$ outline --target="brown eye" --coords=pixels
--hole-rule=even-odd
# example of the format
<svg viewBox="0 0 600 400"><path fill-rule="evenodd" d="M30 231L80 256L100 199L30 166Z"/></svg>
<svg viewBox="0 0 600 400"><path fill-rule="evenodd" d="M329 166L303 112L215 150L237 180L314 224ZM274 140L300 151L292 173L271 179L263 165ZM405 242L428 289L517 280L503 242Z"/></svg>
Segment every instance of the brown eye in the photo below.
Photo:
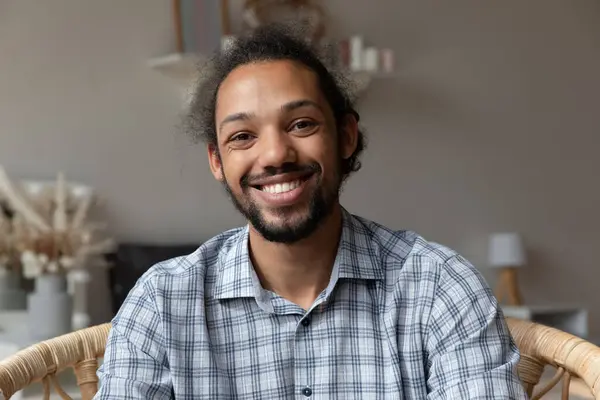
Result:
<svg viewBox="0 0 600 400"><path fill-rule="evenodd" d="M235 142L243 142L251 139L251 135L247 133L241 133L234 136L230 139L230 141Z"/></svg>
<svg viewBox="0 0 600 400"><path fill-rule="evenodd" d="M296 122L291 126L292 130L309 130L315 127L317 124L311 121L307 120L301 120Z"/></svg>

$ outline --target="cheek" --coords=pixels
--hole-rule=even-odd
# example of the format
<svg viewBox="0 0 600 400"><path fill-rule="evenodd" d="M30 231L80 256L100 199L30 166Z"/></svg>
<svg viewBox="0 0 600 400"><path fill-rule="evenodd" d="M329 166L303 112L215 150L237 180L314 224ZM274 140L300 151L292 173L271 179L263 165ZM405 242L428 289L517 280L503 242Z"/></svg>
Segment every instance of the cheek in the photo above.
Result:
<svg viewBox="0 0 600 400"><path fill-rule="evenodd" d="M321 138L315 147L316 151L312 154L316 154L316 159L322 166L324 170L324 175L331 175L338 169L340 153L338 147L337 141L331 139L332 134L329 138Z"/></svg>
<svg viewBox="0 0 600 400"><path fill-rule="evenodd" d="M221 167L223 175L227 183L231 189L236 191L240 186L240 181L244 173L242 164L238 162L232 157L222 157Z"/></svg>

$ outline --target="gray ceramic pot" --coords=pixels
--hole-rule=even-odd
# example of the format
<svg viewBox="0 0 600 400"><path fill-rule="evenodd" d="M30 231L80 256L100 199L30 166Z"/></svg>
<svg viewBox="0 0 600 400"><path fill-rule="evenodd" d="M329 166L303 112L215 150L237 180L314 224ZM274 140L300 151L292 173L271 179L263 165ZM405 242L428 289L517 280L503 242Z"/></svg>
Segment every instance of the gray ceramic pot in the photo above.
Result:
<svg viewBox="0 0 600 400"><path fill-rule="evenodd" d="M20 276L16 273L11 271L7 271L0 273L0 310L6 311L9 310L25 310L27 306L27 293L22 289Z"/></svg>
<svg viewBox="0 0 600 400"><path fill-rule="evenodd" d="M67 280L65 275L61 274L45 274L35 278L35 290L28 297L28 325L30 334L30 338L36 341L44 340L65 334L71 332L72 328L73 302L71 295L67 291Z"/></svg>

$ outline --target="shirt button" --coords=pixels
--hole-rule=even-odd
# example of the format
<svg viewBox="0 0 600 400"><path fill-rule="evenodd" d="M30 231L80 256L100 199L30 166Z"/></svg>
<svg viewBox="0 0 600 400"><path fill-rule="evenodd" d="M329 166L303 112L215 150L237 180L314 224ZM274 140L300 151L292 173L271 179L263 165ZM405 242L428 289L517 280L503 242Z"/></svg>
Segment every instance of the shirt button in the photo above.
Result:
<svg viewBox="0 0 600 400"><path fill-rule="evenodd" d="M301 323L302 323L302 325L306 327L310 325L310 322L311 324L310 318L307 318L303 319Z"/></svg>
<svg viewBox="0 0 600 400"><path fill-rule="evenodd" d="M312 394L312 390L308 387L306 387L302 389L302 394L306 397L310 397Z"/></svg>

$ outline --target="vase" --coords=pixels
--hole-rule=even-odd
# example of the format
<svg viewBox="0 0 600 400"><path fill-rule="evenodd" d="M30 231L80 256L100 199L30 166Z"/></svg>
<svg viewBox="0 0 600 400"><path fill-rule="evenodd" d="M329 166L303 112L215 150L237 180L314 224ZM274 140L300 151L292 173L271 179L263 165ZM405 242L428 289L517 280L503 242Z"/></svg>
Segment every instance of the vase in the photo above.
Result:
<svg viewBox="0 0 600 400"><path fill-rule="evenodd" d="M27 306L27 293L22 289L20 276L16 272L4 269L1 269L0 276L0 310L4 311L17 310L25 310Z"/></svg>
<svg viewBox="0 0 600 400"><path fill-rule="evenodd" d="M35 289L28 297L28 326L31 340L38 341L45 340L71 332L72 328L72 323L73 303L71 295L67 292L67 280L65 274L43 274L35 279Z"/></svg>

